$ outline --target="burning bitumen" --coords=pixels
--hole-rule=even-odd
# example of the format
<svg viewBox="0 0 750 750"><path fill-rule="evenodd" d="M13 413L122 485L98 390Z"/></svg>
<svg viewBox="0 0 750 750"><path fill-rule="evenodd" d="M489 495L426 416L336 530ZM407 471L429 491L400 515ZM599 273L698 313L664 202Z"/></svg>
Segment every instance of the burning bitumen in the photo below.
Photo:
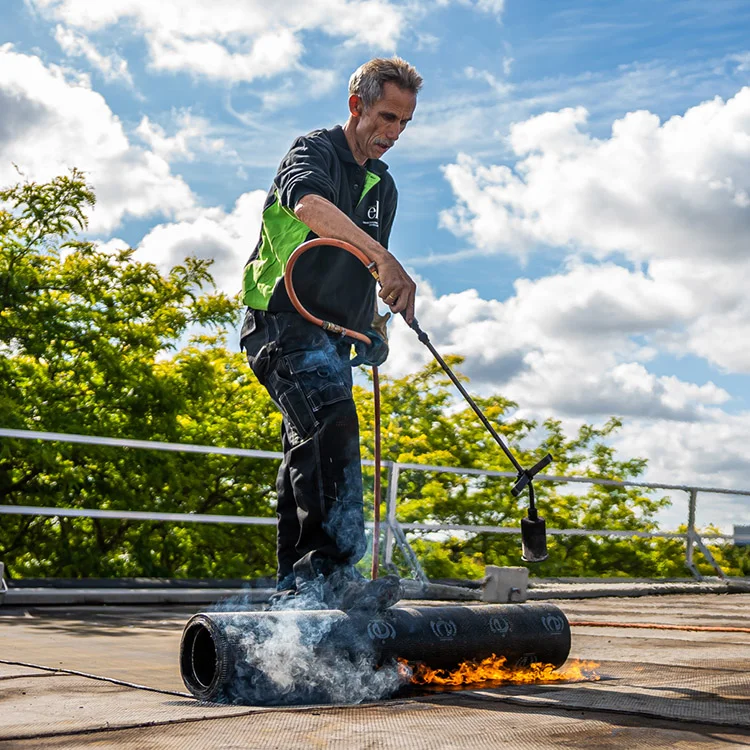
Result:
<svg viewBox="0 0 750 750"><path fill-rule="evenodd" d="M464 661L454 670L434 669L422 663L414 665L401 661L412 692L455 690L470 687L497 687L509 684L514 685L565 682L598 681L600 678L596 671L599 666L596 662L575 660L560 670L555 665L536 662L527 666L515 667L508 664L506 657L493 655L484 659Z"/></svg>
<svg viewBox="0 0 750 750"><path fill-rule="evenodd" d="M550 672L565 663L570 650L570 627L563 611L549 603L431 607L393 607L380 614L346 613L337 610L197 613L185 626L180 651L180 665L184 683L194 696L205 701L254 705L294 705L320 703L351 704L389 697L406 685L424 682L440 684L441 670L454 670L467 662L481 665L484 660L501 660L500 668L524 672L542 665ZM421 679L432 673L432 680Z"/></svg>

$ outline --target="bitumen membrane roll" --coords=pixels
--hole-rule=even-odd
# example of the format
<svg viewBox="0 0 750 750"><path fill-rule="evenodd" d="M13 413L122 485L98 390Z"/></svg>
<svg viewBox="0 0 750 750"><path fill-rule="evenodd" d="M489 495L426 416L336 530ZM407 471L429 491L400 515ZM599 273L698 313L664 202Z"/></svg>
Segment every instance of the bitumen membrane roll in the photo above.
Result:
<svg viewBox="0 0 750 750"><path fill-rule="evenodd" d="M346 613L336 610L292 610L268 612L209 612L193 615L184 629L180 651L180 667L184 684L196 698L204 701L258 705L282 705L324 703L354 703L387 697L402 687L406 678L397 660L423 664L436 669L451 669L466 661L480 660L493 655L505 657L507 667L524 667L536 662L560 667L570 654L570 628L567 618L557 606L546 603L430 607L393 607L380 614Z"/></svg>

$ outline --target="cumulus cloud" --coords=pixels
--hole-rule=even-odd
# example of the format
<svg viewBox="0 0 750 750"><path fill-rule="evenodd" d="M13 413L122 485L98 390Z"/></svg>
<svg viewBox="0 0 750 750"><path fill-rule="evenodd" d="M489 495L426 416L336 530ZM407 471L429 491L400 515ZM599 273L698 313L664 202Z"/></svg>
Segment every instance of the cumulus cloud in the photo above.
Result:
<svg viewBox="0 0 750 750"><path fill-rule="evenodd" d="M649 459L644 481L732 489L750 487L750 412L744 412L733 415L722 413L707 421L681 424L662 420L627 420L612 443L622 456L643 456ZM700 492L698 496L696 520L699 527L716 524L725 532L731 532L733 524L750 524L750 504L747 497L741 497ZM665 491L673 500L673 507L659 515L662 528L675 529L681 524L687 524L687 493L676 491Z"/></svg>
<svg viewBox="0 0 750 750"><path fill-rule="evenodd" d="M473 290L436 296L427 282L420 281L417 314L440 352L459 354L466 358L462 371L471 378L472 387L480 392L498 391L518 402L526 413L545 416L556 415L594 419L617 415L692 422L710 419L719 407L730 399L729 393L710 382L698 386L671 376L655 376L645 367L656 351L633 340L634 333L666 326L680 317L683 301L678 293L672 300L649 295L650 280L612 264L598 267L579 265L562 274L534 280L522 279L516 282L514 295L504 301L483 299ZM385 371L400 377L415 370L429 359L429 354L402 322L396 320L391 338L394 346Z"/></svg>
<svg viewBox="0 0 750 750"><path fill-rule="evenodd" d="M73 166L83 170L96 189L97 204L91 215L91 230L102 233L115 227L126 217L175 216L194 207L196 199L183 179L172 174L168 162L151 151L132 146L120 122L101 95L92 90L87 76L73 74L57 66L45 66L38 57L18 53L8 44L0 47L0 184L9 184L18 180L14 162L30 180L45 180L66 172Z"/></svg>
<svg viewBox="0 0 750 750"><path fill-rule="evenodd" d="M83 57L95 68L100 72L107 81L121 80L132 86L133 80L128 68L127 61L116 54L104 55L96 48L86 36L65 28L57 24L55 31L55 38L65 54L71 57Z"/></svg>
<svg viewBox="0 0 750 750"><path fill-rule="evenodd" d="M597 269L584 264L559 275L536 280L520 279L512 296L504 301L482 298L473 290L437 296L427 282L419 278L417 316L439 352L460 354L467 358L460 370L471 378L469 389L475 393L501 393L519 403L518 416L542 420L551 416L559 418L570 435L584 422L599 424L614 414L625 421L611 443L621 457L647 457L648 467L643 481L733 488L750 486L750 412L727 413L731 395L711 381L699 384L670 375L655 375L646 368L658 350L635 343L629 333L653 326L665 326L680 313L682 300L659 299L646 294L651 280L630 276L626 270L611 264ZM427 363L432 356L399 318L390 326L391 355L382 370L390 376L405 376ZM703 526L713 523L730 532L733 523L750 523L750 507L730 497L704 494L699 497L698 524ZM664 491L673 498L673 506L658 515L663 529L675 529L687 520L687 494ZM639 285L647 309L632 305L628 324L628 299L637 298ZM598 322L595 333L589 336L590 320ZM605 314L613 306L620 306L618 315ZM591 304L591 318L579 316ZM556 328L551 324L562 317Z"/></svg>
<svg viewBox="0 0 750 750"><path fill-rule="evenodd" d="M441 214L442 225L486 253L509 253L525 259L539 247L557 248L562 258L594 258L588 269L531 283L527 295L567 300L549 330L564 328L567 341L579 333L595 340L601 328L620 327L625 336L643 335L676 354L696 354L728 372L750 372L750 353L738 342L750 339L750 308L746 288L750 273L747 239L750 221L750 88L744 88L726 102L720 99L704 102L662 123L650 112L633 112L614 122L610 139L596 139L585 132L587 110L576 108L546 113L512 126L508 140L517 161L512 165L484 165L465 155L443 170L457 198L454 207ZM601 269L607 258L623 258L641 271ZM521 282L517 304L526 296ZM567 288L575 277L582 288Z"/></svg>
<svg viewBox="0 0 750 750"><path fill-rule="evenodd" d="M644 111L630 113L614 122L609 139L596 139L584 132L588 112L581 107L543 114L512 126L508 141L517 161L513 169L503 165L484 166L465 154L444 170L456 196L456 206L442 214L442 225L485 249L522 254L541 244L566 247L575 246L603 258L617 250L638 261L680 256L733 258L745 254L745 237L750 226L749 195L750 185L750 88L744 88L727 102L718 99L700 104L662 124L657 116Z"/></svg>
<svg viewBox="0 0 750 750"><path fill-rule="evenodd" d="M233 0L215 0L211 3L193 0L110 0L105 3L92 3L88 0L29 0L40 13L73 29L94 33L117 25L121 29L128 26L143 35L148 47L150 63L155 70L184 71L218 80L250 81L272 77L287 71L299 69L304 52L304 34L311 32L321 32L348 45L364 45L378 50L393 51L403 29L406 14L400 4L389 0L285 0L282 13L277 5L259 0L247 0L239 4ZM497 4L498 0L480 0L480 3Z"/></svg>
<svg viewBox="0 0 750 750"><path fill-rule="evenodd" d="M241 291L243 268L258 239L262 208L267 193L259 190L245 193L238 198L232 211L228 213L219 208L204 209L193 219L159 225L153 228L141 241L136 252L136 258L154 263L165 270L183 262L185 257L190 256L214 260L211 271L218 289L232 296Z"/></svg>
<svg viewBox="0 0 750 750"><path fill-rule="evenodd" d="M177 161L194 161L196 154L213 155L229 155L236 156L236 152L228 148L223 138L210 138L211 125L207 119L193 114L187 110L172 113L177 130L174 135L169 136L163 127L144 116L135 132L149 147L153 153L168 162Z"/></svg>
<svg viewBox="0 0 750 750"><path fill-rule="evenodd" d="M518 402L521 415L539 418L555 416L572 426L616 415L625 418L625 427L613 443L622 455L649 458L648 480L733 487L750 484L750 437L747 412L735 414L737 399L710 379L699 382L651 371L660 353L691 354L728 373L750 373L750 305L746 291L750 273L747 239L750 222L750 89L743 89L727 100L711 99L663 122L647 111L631 112L614 122L609 138L596 138L587 132L588 111L579 106L528 118L507 130L508 164L487 164L463 155L444 169L456 203L441 216L442 225L470 243L477 254L506 253L530 264L540 247L548 260L557 253L560 268L544 277L517 279L512 294L505 300L483 299L473 290L438 297L424 281L419 288L417 314L440 352L465 355L463 369L478 392L499 391ZM429 359L407 327L396 320L389 369L394 374L403 375ZM698 522L729 525L737 501L722 504L707 500ZM672 528L685 520L684 503L664 518Z"/></svg>

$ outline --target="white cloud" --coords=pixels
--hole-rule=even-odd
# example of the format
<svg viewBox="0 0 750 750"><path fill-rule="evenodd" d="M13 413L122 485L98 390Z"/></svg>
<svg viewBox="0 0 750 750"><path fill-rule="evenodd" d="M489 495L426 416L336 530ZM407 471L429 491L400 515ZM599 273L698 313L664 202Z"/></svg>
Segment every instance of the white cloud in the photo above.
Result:
<svg viewBox="0 0 750 750"><path fill-rule="evenodd" d="M267 111L274 111L284 108L299 105L303 98L307 100L314 100L324 96L332 91L339 82L337 75L332 70L324 70L300 68L294 76L286 77L281 81L275 81L269 89L255 92L261 101L263 109Z"/></svg>
<svg viewBox="0 0 750 750"><path fill-rule="evenodd" d="M119 238L112 238L104 242L100 241L96 243L98 250L108 254L115 254L121 251L129 249L128 244Z"/></svg>
<svg viewBox="0 0 750 750"><path fill-rule="evenodd" d="M505 7L505 0L435 0L435 4L439 6L448 6L453 4L457 4L478 10L482 12L495 15L499 18L503 14Z"/></svg>
<svg viewBox="0 0 750 750"><path fill-rule="evenodd" d="M587 111L579 106L530 118L508 129L509 164L488 164L463 155L444 170L456 197L456 205L442 216L443 225L462 237L480 254L506 253L525 260L542 247L548 260L554 252L560 257L560 270L538 279L517 279L512 296L504 300L483 299L473 290L438 297L424 281L418 288L418 317L439 351L466 356L462 370L471 377L472 390L500 393L518 402L521 415L534 418L561 417L566 424L601 421L611 415L624 417L624 430L612 441L622 457L645 456L650 460L646 480L734 487L750 485L750 413L728 413L738 400L714 382L651 372L652 362L661 352L696 355L726 372L750 373L750 299L746 293L750 272L746 240L750 226L750 88L725 101L714 98L662 123L651 112L632 112L614 122L609 138L594 138L586 131ZM427 361L430 356L400 321L396 322L387 370L401 376ZM699 508L699 524L750 521L748 504L707 497ZM671 528L686 520L686 503L675 493L676 506L661 519Z"/></svg>
<svg viewBox="0 0 750 750"><path fill-rule="evenodd" d="M483 299L473 290L437 297L427 282L419 278L417 316L440 354L456 353L467 357L460 370L471 377L470 392L499 393L519 403L518 416L540 420L553 416L560 419L570 435L584 422L600 424L612 415L624 417L623 426L611 442L621 458L646 457L649 462L643 481L736 488L750 486L750 412L729 415L725 410L731 395L712 382L697 385L674 376L654 375L646 367L654 352L634 344L628 335L630 331L668 325L672 317L679 316L683 301L662 299L648 295L650 280L614 266L598 267L580 266L559 275L533 281L521 280L513 296L505 301ZM387 375L404 376L430 361L431 355L399 318L390 328L391 355L382 369ZM750 523L750 502L703 494L699 499L698 525L715 523L730 531L732 523ZM673 497L673 507L658 516L663 529L674 529L688 517L685 493L664 491ZM605 311L624 303L624 308L611 319ZM586 323L594 318L599 324L592 337ZM645 310L636 305L639 287ZM591 318L578 316L589 305ZM583 280L594 281L599 274L598 284L582 284ZM558 317L563 318L554 329L550 326Z"/></svg>
<svg viewBox="0 0 750 750"><path fill-rule="evenodd" d="M743 53L730 55L728 59L729 63L736 63L736 72L745 72L750 71L750 52L745 52Z"/></svg>
<svg viewBox="0 0 750 750"><path fill-rule="evenodd" d="M510 84L500 80L490 72L485 70L479 70L472 67L467 67L464 72L466 76L469 80L483 80L499 95L504 96L512 92L514 87ZM504 71L509 67L504 59L503 63Z"/></svg>
<svg viewBox="0 0 750 750"><path fill-rule="evenodd" d="M493 14L500 15L503 13L505 6L505 0L475 0L476 7L481 11Z"/></svg>
<svg viewBox="0 0 750 750"><path fill-rule="evenodd" d="M70 27L92 33L116 26L121 29L129 26L144 37L148 47L151 66L156 70L189 72L217 80L248 81L273 77L281 73L299 69L304 52L304 34L311 32L321 32L348 45L364 45L378 50L393 51L404 27L406 16L401 4L386 0L285 0L283 7L259 0L249 0L239 3L234 0L215 0L211 4L198 0L110 0L105 3L92 3L88 0L28 0L44 15Z"/></svg>
<svg viewBox="0 0 750 750"><path fill-rule="evenodd" d="M262 208L267 194L259 190L241 194L230 214L218 208L202 210L194 219L154 227L141 241L136 252L136 257L141 260L151 262L166 270L182 262L187 255L214 260L211 271L218 289L232 296L241 290L243 268L258 240Z"/></svg>
<svg viewBox="0 0 750 750"><path fill-rule="evenodd" d="M456 206L441 214L441 224L484 252L504 252L524 258L541 246L557 248L562 257L626 258L637 266L647 264L647 275L620 270L602 275L597 265L580 282L591 291L578 309L564 309L553 328L576 317L581 333L595 337L601 326L621 325L626 335L643 334L677 354L693 353L728 371L750 373L750 352L738 342L750 340L750 305L746 291L750 273L747 238L750 227L750 88L743 89L727 102L715 98L661 124L656 116L644 111L630 113L614 122L610 139L594 139L583 130L587 113L582 107L547 113L512 126L508 141L518 161L512 166L484 165L465 155L443 170L456 196ZM531 287L555 297L581 298L581 291L566 288L570 275L535 282ZM613 274L630 279L615 297L604 289ZM667 313L663 321L648 318L655 308Z"/></svg>
<svg viewBox="0 0 750 750"><path fill-rule="evenodd" d="M539 244L580 247L602 257L619 250L636 261L679 256L736 258L745 254L750 215L744 204L750 185L750 88L744 88L726 103L718 99L698 105L661 125L658 116L642 111L630 113L614 122L610 139L594 139L581 130L588 114L581 108L546 113L511 127L509 143L518 160L513 169L503 166L484 166L464 155L444 172L456 195L457 206L443 214L443 224L457 234L470 237L477 247L522 254Z"/></svg>
<svg viewBox="0 0 750 750"><path fill-rule="evenodd" d="M168 162L177 161L194 161L196 153L216 156L220 154L237 156L235 152L228 148L223 138L210 138L209 133L211 128L208 119L194 115L188 110L173 112L173 119L178 129L173 136L168 136L164 128L160 125L151 121L147 116L143 117L135 132L154 154Z"/></svg>
<svg viewBox="0 0 750 750"><path fill-rule="evenodd" d="M419 51L424 50L435 51L440 47L441 40L438 36L428 33L416 32L416 49Z"/></svg>
<svg viewBox="0 0 750 750"><path fill-rule="evenodd" d="M439 99L426 98L420 103L414 123L410 125L399 151L408 152L410 159L455 159L458 152L470 150L481 155L485 162L490 154L497 159L510 159L513 154L506 137L512 124L541 113L585 106L593 128L600 134L610 127L612 121L626 112L649 108L657 100L660 111L679 112L694 103L720 94L730 98L747 80L747 76L733 65L729 55L708 61L700 60L669 64L663 61L636 62L609 70L584 71L573 75L561 73L541 79L525 79L522 87L515 86L511 96L475 89L467 85L465 76L455 76L456 85L446 89ZM489 73L500 80L508 75L505 56ZM511 46L504 45L506 54L511 55Z"/></svg>
<svg viewBox="0 0 750 750"><path fill-rule="evenodd" d="M419 283L418 316L440 353L457 353L467 358L462 369L472 380L472 386L481 392L500 391L530 412L592 418L614 415L693 421L709 420L718 407L729 399L729 394L711 382L699 386L670 376L653 376L643 365L654 357L654 349L635 342L632 337L666 329L683 318L689 302L678 288L653 294L656 283L644 275L633 273L613 264L597 266L579 264L560 274L535 280L521 279L516 282L514 295L504 301L483 299L473 290L436 297L427 283ZM414 370L430 358L411 332L398 321L394 324L392 354L386 367L391 374L403 375Z"/></svg>
<svg viewBox="0 0 750 750"><path fill-rule="evenodd" d="M100 71L107 81L122 80L131 86L133 85L133 80L128 68L127 61L116 54L104 55L100 53L87 37L57 24L55 31L55 38L65 54L71 57L83 57L95 68Z"/></svg>
<svg viewBox="0 0 750 750"><path fill-rule="evenodd" d="M650 482L670 484L688 484L707 487L738 488L750 488L750 412L734 415L719 413L714 420L684 424L659 420L627 420L612 443L621 456L643 456L648 458L648 467L643 479ZM717 524L730 533L733 524L750 523L750 498L698 493L697 525ZM663 527L674 528L687 522L687 495L677 491L662 491L673 498L673 508L661 515Z"/></svg>
<svg viewBox="0 0 750 750"><path fill-rule="evenodd" d="M166 161L154 153L131 145L118 118L111 111L103 97L91 89L85 76L74 77L60 67L44 65L39 58L14 52L11 45L0 46L0 185L18 181L12 162L31 180L45 180L66 172L73 166L83 170L97 192L97 204L91 215L91 229L95 232L104 232L115 227L126 217L142 217L160 215L175 216L194 207L195 199L190 189L182 179L172 174Z"/></svg>

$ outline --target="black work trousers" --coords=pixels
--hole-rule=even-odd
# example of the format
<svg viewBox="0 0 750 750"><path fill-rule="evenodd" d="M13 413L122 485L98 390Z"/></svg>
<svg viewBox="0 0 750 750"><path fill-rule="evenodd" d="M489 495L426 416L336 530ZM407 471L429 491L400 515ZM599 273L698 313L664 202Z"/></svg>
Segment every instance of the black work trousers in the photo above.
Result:
<svg viewBox="0 0 750 750"><path fill-rule="evenodd" d="M272 313L248 309L241 335L241 343L253 371L282 413L282 443L284 456L277 477L277 533L278 589L292 588L298 579L311 580L320 575L328 577L337 569L352 566L363 557L366 547L363 513L363 494L357 413L352 394L351 343L310 323L294 312Z"/></svg>

